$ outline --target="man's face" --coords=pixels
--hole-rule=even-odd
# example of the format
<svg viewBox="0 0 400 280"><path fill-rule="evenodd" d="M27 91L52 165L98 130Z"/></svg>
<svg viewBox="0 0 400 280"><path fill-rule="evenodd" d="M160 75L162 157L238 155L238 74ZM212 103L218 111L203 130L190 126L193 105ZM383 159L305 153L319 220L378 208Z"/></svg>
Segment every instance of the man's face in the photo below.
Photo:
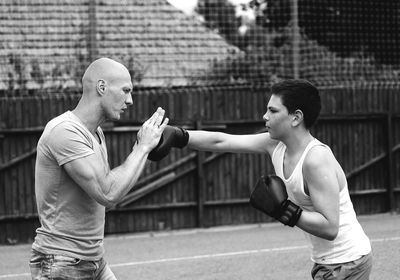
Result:
<svg viewBox="0 0 400 280"><path fill-rule="evenodd" d="M132 95L131 97L132 89L132 85L130 77L122 77L120 78L114 79L108 82L105 96L105 100L106 104L104 108L107 119L115 121L120 119L122 113L126 110L128 106L133 104Z"/></svg>
<svg viewBox="0 0 400 280"><path fill-rule="evenodd" d="M267 112L264 114L263 119L267 128L267 129L270 134L271 138L279 140L283 138L290 128L292 119L293 116L289 114L287 108L283 105L280 96L272 95L268 103L267 108Z"/></svg>

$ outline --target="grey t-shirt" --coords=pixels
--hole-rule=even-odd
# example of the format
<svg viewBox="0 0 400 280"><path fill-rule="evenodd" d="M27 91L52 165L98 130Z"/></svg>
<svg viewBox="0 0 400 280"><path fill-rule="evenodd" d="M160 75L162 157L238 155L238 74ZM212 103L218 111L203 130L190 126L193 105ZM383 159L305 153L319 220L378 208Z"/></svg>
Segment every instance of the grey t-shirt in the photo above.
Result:
<svg viewBox="0 0 400 280"><path fill-rule="evenodd" d="M104 167L104 172L109 172L109 167L104 135L100 127L97 131L101 144L99 143L89 131L72 112L68 111L50 121L46 126L37 146L37 155L35 173L35 192L39 217L41 225L36 231L37 235L32 246L33 249L46 254L60 254L87 260L98 260L103 256L104 252L103 244L105 215L105 208L88 195L83 189L72 180L63 168L65 163L90 155L95 154Z"/></svg>

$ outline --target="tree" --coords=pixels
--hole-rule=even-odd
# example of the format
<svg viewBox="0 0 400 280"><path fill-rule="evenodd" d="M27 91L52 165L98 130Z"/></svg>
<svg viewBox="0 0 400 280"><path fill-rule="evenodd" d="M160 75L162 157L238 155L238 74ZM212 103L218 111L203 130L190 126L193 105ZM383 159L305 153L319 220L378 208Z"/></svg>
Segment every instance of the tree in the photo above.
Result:
<svg viewBox="0 0 400 280"><path fill-rule="evenodd" d="M376 61L385 64L400 64L400 1L386 0L373 1L369 0L345 0L341 1L335 0L298 0L299 14L299 25L304 34L311 39L315 40L320 44L327 47L341 56L348 57L357 52L361 52L374 57ZM275 30L286 26L290 26L291 22L290 11L290 2L293 0L276 0L262 1L253 0L252 3L266 2L269 4L263 6L263 10L259 13L258 24ZM254 4L255 8L262 6Z"/></svg>
<svg viewBox="0 0 400 280"><path fill-rule="evenodd" d="M216 30L230 43L236 45L238 41L238 29L241 23L239 22L235 12L235 6L227 0L199 0L196 8L195 9L196 12L204 17L205 23L206 26L211 29Z"/></svg>
<svg viewBox="0 0 400 280"><path fill-rule="evenodd" d="M374 2L367 0L298 0L298 19L301 35L298 42L300 51L300 67L299 71L300 77L305 78L320 84L332 84L345 81L353 82L384 81L391 81L398 80L398 70L400 63L400 1L384 0ZM243 51L241 56L232 57L222 62L216 61L211 69L201 77L196 77L196 79L230 82L272 82L278 79L293 77L293 43L291 6L293 0L251 0L247 7L254 11L255 20L249 23L244 34L239 35L240 19L234 17L232 5L225 0L200 0L200 7L197 11L203 15L207 26L217 30L228 42L237 46Z"/></svg>

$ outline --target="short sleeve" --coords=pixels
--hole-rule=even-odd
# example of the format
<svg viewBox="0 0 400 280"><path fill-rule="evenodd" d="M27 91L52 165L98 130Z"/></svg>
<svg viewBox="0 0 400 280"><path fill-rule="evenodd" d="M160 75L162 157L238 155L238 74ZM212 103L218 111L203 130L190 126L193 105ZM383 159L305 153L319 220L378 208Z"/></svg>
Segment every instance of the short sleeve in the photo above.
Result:
<svg viewBox="0 0 400 280"><path fill-rule="evenodd" d="M53 127L53 128L49 134L47 140L48 149L56 160L60 166L70 161L90 155L94 153L93 146L93 141L88 131L79 125L71 121L65 121Z"/></svg>

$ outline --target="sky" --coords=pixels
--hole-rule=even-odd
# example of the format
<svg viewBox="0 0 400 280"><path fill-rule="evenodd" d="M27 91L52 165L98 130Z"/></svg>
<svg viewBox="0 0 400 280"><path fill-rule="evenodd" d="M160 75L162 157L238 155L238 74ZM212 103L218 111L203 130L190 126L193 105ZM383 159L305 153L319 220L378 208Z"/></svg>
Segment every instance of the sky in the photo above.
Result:
<svg viewBox="0 0 400 280"><path fill-rule="evenodd" d="M167 0L168 2L177 8L181 10L187 14L191 14L196 6L197 2L197 0ZM229 1L235 4L244 3L250 2L249 1L251 0L231 0Z"/></svg>
<svg viewBox="0 0 400 280"><path fill-rule="evenodd" d="M187 14L191 14L196 6L197 2L197 0L167 0L168 2L177 8L181 10Z"/></svg>

